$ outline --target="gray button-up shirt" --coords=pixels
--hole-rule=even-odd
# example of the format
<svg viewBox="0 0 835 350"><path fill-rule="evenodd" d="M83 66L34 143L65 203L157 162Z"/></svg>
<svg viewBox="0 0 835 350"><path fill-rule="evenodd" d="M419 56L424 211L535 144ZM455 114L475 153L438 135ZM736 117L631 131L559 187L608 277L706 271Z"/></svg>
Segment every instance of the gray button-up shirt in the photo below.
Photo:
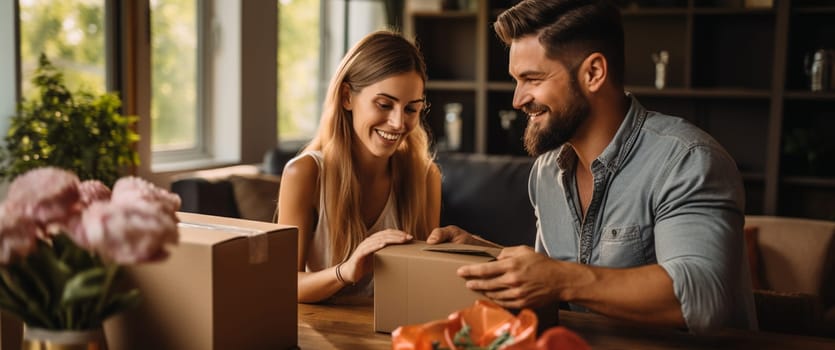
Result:
<svg viewBox="0 0 835 350"><path fill-rule="evenodd" d="M731 156L708 134L682 119L646 110L635 98L627 94L632 99L629 111L613 139L591 166L594 181L593 196L583 220L575 178L576 152L568 145L541 155L534 164L529 181L529 193L537 219L536 250L556 259L604 267L625 268L658 263L670 275L688 327L693 333L728 327L757 329L749 272L743 244L744 206L744 191L741 177Z"/></svg>

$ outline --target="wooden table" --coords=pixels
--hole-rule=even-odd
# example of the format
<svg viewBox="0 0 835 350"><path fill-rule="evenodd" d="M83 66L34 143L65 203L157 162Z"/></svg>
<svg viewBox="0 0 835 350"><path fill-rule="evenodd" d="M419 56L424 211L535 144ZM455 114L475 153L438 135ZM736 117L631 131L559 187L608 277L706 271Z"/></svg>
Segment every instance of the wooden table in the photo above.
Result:
<svg viewBox="0 0 835 350"><path fill-rule="evenodd" d="M595 349L792 349L835 349L835 339L809 337L784 334L738 330L726 330L714 335L706 336L696 336L677 330L636 325L597 315L566 311L560 311L560 323L579 334ZM298 332L300 350L350 349L391 349L391 338L389 334L377 333L373 331L373 309L371 305L351 306L343 306L298 304L299 321Z"/></svg>

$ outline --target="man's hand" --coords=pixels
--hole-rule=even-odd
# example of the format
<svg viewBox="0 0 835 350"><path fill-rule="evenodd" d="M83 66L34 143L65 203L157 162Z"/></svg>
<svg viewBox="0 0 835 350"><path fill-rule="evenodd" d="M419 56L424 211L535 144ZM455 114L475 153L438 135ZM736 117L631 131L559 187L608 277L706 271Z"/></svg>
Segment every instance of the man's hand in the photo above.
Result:
<svg viewBox="0 0 835 350"><path fill-rule="evenodd" d="M473 239L471 234L457 226L453 225L436 228L431 232L426 241L429 244L435 244L448 242L466 244L478 244L476 240Z"/></svg>
<svg viewBox="0 0 835 350"><path fill-rule="evenodd" d="M533 251L530 247L519 246L503 249L497 261L463 266L458 269L458 275L468 280L465 284L469 289L480 292L500 305L509 308L523 308L538 307L559 300L559 276L558 271L560 262Z"/></svg>

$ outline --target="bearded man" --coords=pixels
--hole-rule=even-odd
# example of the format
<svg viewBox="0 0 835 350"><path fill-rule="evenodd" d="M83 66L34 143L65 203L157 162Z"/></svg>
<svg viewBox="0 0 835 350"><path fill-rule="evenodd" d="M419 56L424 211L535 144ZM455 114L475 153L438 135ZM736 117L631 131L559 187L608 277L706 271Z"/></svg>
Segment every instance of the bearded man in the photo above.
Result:
<svg viewBox="0 0 835 350"><path fill-rule="evenodd" d="M623 86L624 58L623 27L618 9L607 1L571 0L525 0L501 14L493 26L501 40L510 47L509 72L516 82L513 104L529 116L524 142L528 152L537 158L530 175L528 192L537 218L537 236L534 249L525 246L504 248L497 261L461 267L457 274L467 279L466 285L508 308L534 308L554 302L567 302L573 310L588 310L611 317L668 327L685 328L697 334L725 327L756 329L749 272L743 246L744 192L741 178L734 160L715 139L683 119L646 110ZM480 240L454 225L435 229L427 240L430 244L448 241L479 244Z"/></svg>

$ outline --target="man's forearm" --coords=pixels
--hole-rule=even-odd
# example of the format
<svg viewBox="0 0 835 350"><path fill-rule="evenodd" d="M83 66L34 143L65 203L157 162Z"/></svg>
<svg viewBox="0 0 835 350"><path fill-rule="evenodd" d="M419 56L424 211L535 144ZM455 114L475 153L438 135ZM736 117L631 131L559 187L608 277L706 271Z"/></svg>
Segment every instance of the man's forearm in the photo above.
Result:
<svg viewBox="0 0 835 350"><path fill-rule="evenodd" d="M665 270L658 264L626 269L617 269L594 267L586 265L571 264L576 275L575 283L564 289L560 297L564 301L581 305L601 314L616 318L651 324L673 327L686 327L679 302L674 294L672 280Z"/></svg>

